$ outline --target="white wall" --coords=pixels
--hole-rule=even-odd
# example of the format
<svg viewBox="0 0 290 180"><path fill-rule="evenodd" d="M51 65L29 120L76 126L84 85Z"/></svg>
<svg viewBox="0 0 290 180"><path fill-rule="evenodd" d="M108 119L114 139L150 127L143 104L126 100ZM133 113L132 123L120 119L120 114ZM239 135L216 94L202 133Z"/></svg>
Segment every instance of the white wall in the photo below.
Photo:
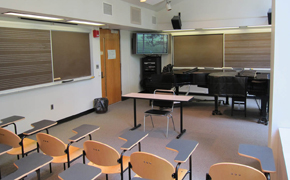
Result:
<svg viewBox="0 0 290 180"><path fill-rule="evenodd" d="M19 0L1 0L0 7L19 11L33 12L50 15L54 15L61 16L69 18L74 18L92 21L115 24L125 26L148 29L152 30L156 29L156 25L152 23L152 16L155 15L155 12L149 9L141 8L141 21L142 25L131 24L130 8L131 6L140 8L140 7L125 2L120 0L27 0L23 1ZM106 3L112 5L112 15L107 15L103 13L103 3Z"/></svg>
<svg viewBox="0 0 290 180"><path fill-rule="evenodd" d="M218 1L208 0L198 1L188 0L184 0L179 3L172 6L172 10L167 12L165 8L157 13L158 29L162 30L167 29L172 29L171 20L173 16L177 16L179 12L181 13L182 29L204 28L213 27L224 27L241 26L258 25L267 24L267 13L271 5L271 0L246 0L240 1L226 0Z"/></svg>
<svg viewBox="0 0 290 180"><path fill-rule="evenodd" d="M284 180L287 175L285 172L285 165L280 153L281 151L281 147L279 135L279 128L290 128L289 113L289 107L288 102L290 101L289 90L290 86L288 82L289 78L290 54L289 55L290 29L290 24L286 20L290 18L290 12L288 8L290 5L290 1L273 0L272 15L273 24L272 37L272 44L271 67L272 68L271 75L271 86L270 107L269 146L273 149L276 166L278 173L273 175L275 177L274 180ZM288 152L282 152L285 153L290 153Z"/></svg>
<svg viewBox="0 0 290 180"><path fill-rule="evenodd" d="M131 44L132 32L130 31L125 30L121 30L121 45L120 43L121 51L121 72L122 90L122 94L126 94L132 92L140 92L141 90L140 82L141 76L140 71L141 73L141 60L139 59L143 56L138 55L134 55L131 53L132 47L131 49Z"/></svg>
<svg viewBox="0 0 290 180"><path fill-rule="evenodd" d="M1 91L0 99L1 119L13 115L20 115L25 117L25 120L17 122L18 133L20 133L31 128L30 124L43 119L48 119L56 121L88 110L93 107L93 99L101 96L101 80L99 70L92 68L92 74L96 78L81 81L44 87L28 90L4 94ZM1 27L23 28L34 29L61 30L66 31L87 32L91 32L92 28L62 26L52 25L34 24L0 20ZM100 55L99 38L92 38L92 34L90 34L91 52L91 59L94 68L96 64L100 64ZM53 111L50 107L52 103L55 106ZM11 131L13 127L9 127Z"/></svg>

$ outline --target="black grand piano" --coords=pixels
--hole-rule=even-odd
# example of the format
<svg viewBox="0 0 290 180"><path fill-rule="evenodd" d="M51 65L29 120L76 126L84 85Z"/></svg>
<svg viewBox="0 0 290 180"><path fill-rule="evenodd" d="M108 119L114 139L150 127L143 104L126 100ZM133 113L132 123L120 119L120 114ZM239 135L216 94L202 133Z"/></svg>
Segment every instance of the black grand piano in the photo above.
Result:
<svg viewBox="0 0 290 180"><path fill-rule="evenodd" d="M199 87L208 88L208 95L215 96L215 108L212 113L214 115L220 115L221 113L218 109L218 97L226 97L226 104L228 104L228 97L232 97L236 95L236 93L241 93L245 92L249 95L253 95L257 98L261 99L260 118L258 122L267 125L268 123L268 117L267 117L269 97L269 90L270 76L269 72L259 72L254 70L230 69L219 69L209 68L201 69L196 68L188 70L176 70L168 73L156 74L152 75L144 81L143 86L146 92L152 92L156 89L170 89L174 87L177 95L179 92L179 87L186 85L196 85Z"/></svg>

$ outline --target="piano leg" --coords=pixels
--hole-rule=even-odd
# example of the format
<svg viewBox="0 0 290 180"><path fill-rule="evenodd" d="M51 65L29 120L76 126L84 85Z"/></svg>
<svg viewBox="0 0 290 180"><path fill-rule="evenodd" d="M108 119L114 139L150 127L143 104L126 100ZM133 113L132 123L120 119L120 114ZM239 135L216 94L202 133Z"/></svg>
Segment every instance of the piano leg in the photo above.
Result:
<svg viewBox="0 0 290 180"><path fill-rule="evenodd" d="M229 98L230 97L226 96L226 103L225 101L224 105L229 105Z"/></svg>
<svg viewBox="0 0 290 180"><path fill-rule="evenodd" d="M175 94L178 95L179 95L179 86L175 86Z"/></svg>
<svg viewBox="0 0 290 180"><path fill-rule="evenodd" d="M258 119L258 123L268 125L267 111L268 97L269 96L261 96L261 116L259 120Z"/></svg>
<svg viewBox="0 0 290 180"><path fill-rule="evenodd" d="M222 114L218 109L218 96L214 96L215 100L215 109L212 113L212 115L222 115Z"/></svg>

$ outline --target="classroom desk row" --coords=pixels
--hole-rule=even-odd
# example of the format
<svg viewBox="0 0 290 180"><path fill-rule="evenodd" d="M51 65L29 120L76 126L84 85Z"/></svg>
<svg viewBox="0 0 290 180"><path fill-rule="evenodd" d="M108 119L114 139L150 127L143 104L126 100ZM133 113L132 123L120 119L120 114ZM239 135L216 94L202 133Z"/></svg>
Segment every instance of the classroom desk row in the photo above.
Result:
<svg viewBox="0 0 290 180"><path fill-rule="evenodd" d="M271 148L252 145L244 144L240 144L238 151L239 155L255 159L259 161L261 165L261 170L268 178L270 173L275 172L275 165L272 151ZM35 171L37 172L38 179L40 179L40 168L48 164L52 161L52 157L42 154L38 153L34 153L15 162L15 166L18 167L18 170L3 179L20 179L24 177L28 174ZM190 140L186 140L174 139L166 146L167 149L172 150L178 152L178 153L174 160L177 163L183 163L190 159L190 169L189 171L190 179L192 179L191 158L189 158L193 152L197 146L198 142ZM82 172L86 172L88 179L95 178L101 174L101 170L87 165L76 164L60 174L59 177L62 179L71 179L73 174L83 174L81 173L75 173L80 171ZM124 151L130 150L138 144L139 146L139 151L141 151L141 147L140 143L144 138L148 136L148 132L134 131L129 131L119 136L121 137L118 138L127 142L120 147ZM100 127L94 125L84 124L72 130L77 135L71 136L68 140L70 144L81 140L88 136L90 140L92 139L91 134L96 131L100 129ZM55 121L47 120L44 120L31 124L33 128L23 133L24 136L22 140L28 136L44 130L48 133L48 129L53 126L57 124ZM19 116L13 116L10 118L8 118L0 124L0 127L5 127L10 124L12 124L16 121L23 119L23 117ZM4 144L0 144L0 156L13 148L12 147ZM0 180L1 178L1 169L0 171ZM73 176L73 177L77 177L77 175ZM16 130L16 126L14 123L15 128ZM95 168L94 171L91 170ZM85 178L82 176L83 180Z"/></svg>
<svg viewBox="0 0 290 180"><path fill-rule="evenodd" d="M35 171L37 172L38 179L40 179L40 168L52 162L53 158L47 155L39 153L32 153L30 156L26 156L19 160L14 163L18 169L14 172L3 178L4 180L15 179L20 179ZM82 179L91 179L95 178L101 174L101 170L95 167L90 166L77 163L75 165L59 174L60 179L81 179L77 176L82 174ZM168 149L179 152L174 161L178 163L182 163L186 161L191 155L195 149L199 142L188 140L178 140L174 139L167 146ZM130 150L137 145L139 145L139 151L141 151L141 147L140 143L144 138L148 136L148 132L134 131L129 131L119 136L119 138L127 142L120 147L124 152ZM91 136L92 133L99 129L99 127L94 125L84 124L72 130L77 134L69 139L70 143L76 142L88 136L92 139ZM55 122L47 120L43 120L32 124L33 129L23 132L24 136L28 136L36 133L45 129L48 134L48 128L54 126ZM1 154L2 154L10 150L12 147L2 144L0 146ZM81 172L83 173L76 173Z"/></svg>
<svg viewBox="0 0 290 180"><path fill-rule="evenodd" d="M26 157L19 160L14 163L18 170L3 179L20 179L24 177L31 172L36 171L39 179L39 172L40 168L51 162L53 158L50 157L43 154L38 153L34 153L31 155ZM49 134L48 129L53 126L57 124L57 122L49 120L42 120L32 124L31 125L33 128L27 131L23 132L23 136L20 143L22 150L22 158L25 155L24 150L23 141L26 137L37 133L45 129L47 134ZM92 133L99 129L99 126L90 125L84 124L72 130L77 134L69 139L70 143L76 142L82 139L86 136L89 136L91 140ZM2 128L12 124L14 125L15 133L17 133L17 129L15 123L17 121L24 119L24 117L20 116L12 116L1 120L0 127ZM14 147L4 144L0 144L0 155L1 155L11 150ZM1 168L0 170L0 180L1 178Z"/></svg>

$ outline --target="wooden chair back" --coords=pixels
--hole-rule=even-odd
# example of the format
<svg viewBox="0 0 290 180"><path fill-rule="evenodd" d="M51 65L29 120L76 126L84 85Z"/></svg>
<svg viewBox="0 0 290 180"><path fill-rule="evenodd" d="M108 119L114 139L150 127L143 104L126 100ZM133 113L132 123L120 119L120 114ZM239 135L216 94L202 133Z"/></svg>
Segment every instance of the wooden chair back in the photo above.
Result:
<svg viewBox="0 0 290 180"><path fill-rule="evenodd" d="M175 169L172 164L165 159L164 159L153 154L148 153L144 152L135 152L131 154L130 158L130 162L132 166L132 170L138 175L143 178L147 179L156 180L164 179L168 180L173 179L172 174L175 173Z"/></svg>
<svg viewBox="0 0 290 180"><path fill-rule="evenodd" d="M235 163L229 163L225 162L227 163L218 163L211 166L209 172L210 177L211 175L212 180L266 180L266 178L264 174L260 171L252 167L241 164Z"/></svg>
<svg viewBox="0 0 290 180"><path fill-rule="evenodd" d="M21 140L20 137L16 134L6 129L2 128L0 128L0 142L1 144L5 144L13 147L14 148L20 147L19 142L20 144Z"/></svg>
<svg viewBox="0 0 290 180"><path fill-rule="evenodd" d="M37 134L36 135L37 141L42 152L50 156L61 156L66 154L65 151L67 147L67 145L57 138L51 135L44 133L39 133Z"/></svg>
<svg viewBox="0 0 290 180"><path fill-rule="evenodd" d="M89 140L84 142L84 150L86 154L87 159L94 163L94 164L102 166L112 166L120 164L116 161L120 158L120 155L115 149L108 145L97 141Z"/></svg>

